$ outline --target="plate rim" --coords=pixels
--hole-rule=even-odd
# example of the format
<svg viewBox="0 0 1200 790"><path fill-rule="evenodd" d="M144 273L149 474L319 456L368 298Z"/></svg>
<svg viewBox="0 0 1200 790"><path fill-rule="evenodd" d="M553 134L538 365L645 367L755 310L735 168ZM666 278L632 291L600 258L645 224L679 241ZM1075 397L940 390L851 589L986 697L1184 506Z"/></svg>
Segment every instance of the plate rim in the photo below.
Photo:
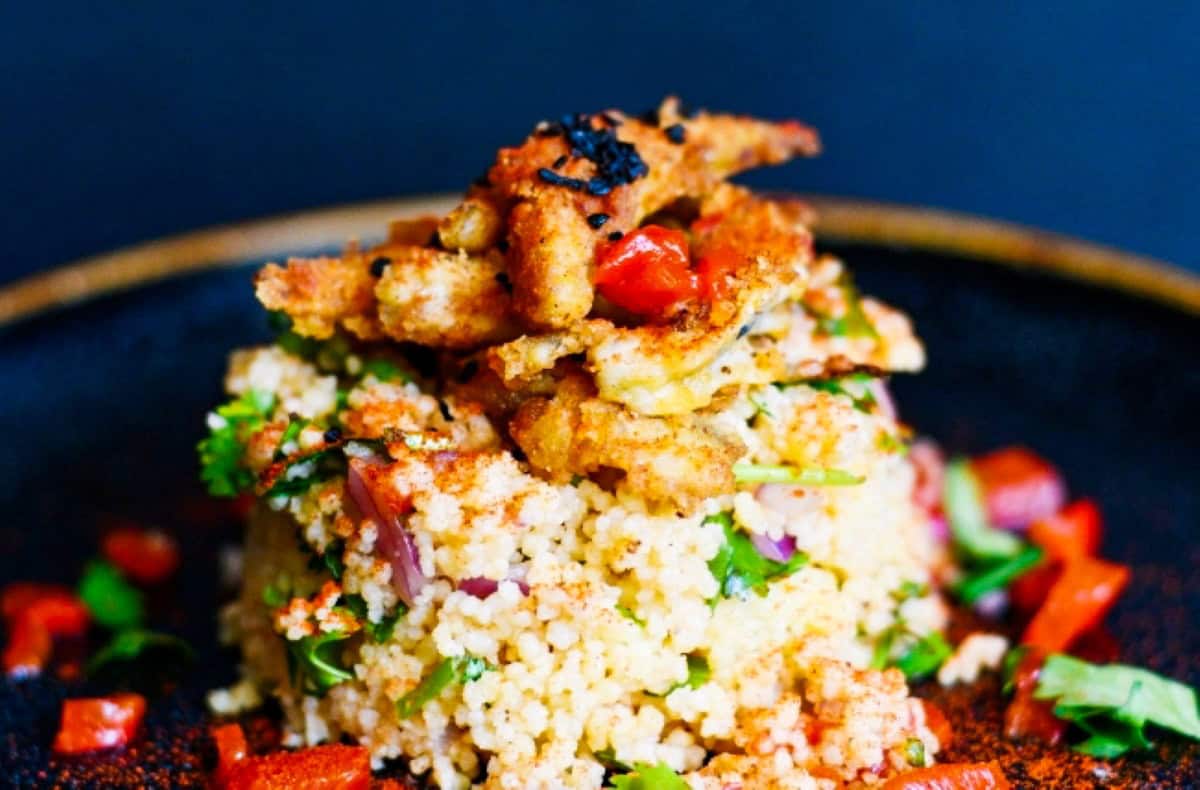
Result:
<svg viewBox="0 0 1200 790"><path fill-rule="evenodd" d="M339 246L351 239L370 240L380 238L389 220L423 213L444 214L460 199L458 193L438 193L317 208L175 234L87 257L20 279L0 288L0 328L49 311L166 279L258 259L286 256L291 251ZM891 245L952 254L1014 268L1034 270L1136 296L1194 316L1200 316L1200 276L1167 262L1057 233L955 211L824 195L799 195L818 212L814 230L819 239Z"/></svg>

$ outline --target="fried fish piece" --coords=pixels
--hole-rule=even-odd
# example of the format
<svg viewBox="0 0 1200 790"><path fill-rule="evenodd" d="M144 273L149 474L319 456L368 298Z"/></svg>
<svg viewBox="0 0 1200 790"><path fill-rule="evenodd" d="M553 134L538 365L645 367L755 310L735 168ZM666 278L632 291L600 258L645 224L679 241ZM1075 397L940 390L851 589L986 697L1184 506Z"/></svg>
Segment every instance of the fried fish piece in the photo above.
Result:
<svg viewBox="0 0 1200 790"><path fill-rule="evenodd" d="M516 311L530 327L549 329L568 327L588 315L593 303L591 271L596 248L613 231L630 231L649 215L683 197L704 198L732 174L757 166L781 163L798 155L815 155L820 149L815 131L795 121L771 122L736 116L701 113L688 119L679 114L677 101L669 98L659 110L657 126L614 111L590 116L575 116L537 131L519 147L502 149L487 177L500 202L510 205L508 218L510 251L509 262Z"/></svg>
<svg viewBox="0 0 1200 790"><path fill-rule="evenodd" d="M372 335L370 319L374 312L376 280L371 274L368 256L351 249L341 257L290 258L284 267L270 262L257 273L255 280L256 296L267 309L286 312L292 320L294 331L306 336L322 339L330 337L339 324L353 326L366 335Z"/></svg>

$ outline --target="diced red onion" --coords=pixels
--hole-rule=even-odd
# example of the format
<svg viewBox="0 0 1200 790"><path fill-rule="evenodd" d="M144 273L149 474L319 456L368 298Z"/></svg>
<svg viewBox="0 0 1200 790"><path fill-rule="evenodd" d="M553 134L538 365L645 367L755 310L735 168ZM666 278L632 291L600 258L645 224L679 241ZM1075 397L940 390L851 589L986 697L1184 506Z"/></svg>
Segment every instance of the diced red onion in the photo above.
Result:
<svg viewBox="0 0 1200 790"><path fill-rule="evenodd" d="M1045 474L1032 477L1018 485L1001 486L985 492L986 505L990 524L998 528L1013 530L1023 530L1036 520L1053 516L1066 504L1066 488L1064 482L1054 469L1047 469Z"/></svg>
<svg viewBox="0 0 1200 790"><path fill-rule="evenodd" d="M485 599L497 591L500 583L499 581L482 577L473 577L458 581L457 589L480 599ZM514 581L524 595L528 595L530 590L528 584L522 580L509 580Z"/></svg>
<svg viewBox="0 0 1200 790"><path fill-rule="evenodd" d="M885 380L878 378L873 378L867 384L867 388L873 397L881 412L886 417L895 421L898 417L898 412L895 403Z"/></svg>
<svg viewBox="0 0 1200 790"><path fill-rule="evenodd" d="M943 493L943 486L945 467L945 458L939 446L931 440L922 438L914 442L910 448L908 456L916 471L916 481L913 493L913 499L916 504L930 514L940 512Z"/></svg>
<svg viewBox="0 0 1200 790"><path fill-rule="evenodd" d="M392 570L392 584L397 594L405 604L412 606L417 596L428 580L421 571L418 551L411 535L400 521L400 513L388 505L388 498L385 492L378 489L371 468L382 464L378 462L354 457L349 463L347 482L347 492L364 517L372 521L377 529L375 551L390 563Z"/></svg>
<svg viewBox="0 0 1200 790"><path fill-rule="evenodd" d="M786 535L778 540L772 539L764 534L755 533L751 535L751 541L757 551L765 558L777 562L787 562L795 553L796 549L794 537Z"/></svg>

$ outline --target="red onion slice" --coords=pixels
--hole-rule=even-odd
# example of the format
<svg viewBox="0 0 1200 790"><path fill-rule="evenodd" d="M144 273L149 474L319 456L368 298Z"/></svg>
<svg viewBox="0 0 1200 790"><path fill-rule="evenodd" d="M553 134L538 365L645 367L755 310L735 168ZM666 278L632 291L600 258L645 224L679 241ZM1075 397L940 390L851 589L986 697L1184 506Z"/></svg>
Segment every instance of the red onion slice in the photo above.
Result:
<svg viewBox="0 0 1200 790"><path fill-rule="evenodd" d="M877 378L871 380L866 385L867 389L871 394L880 410L880 413L892 420L898 419L898 411L892 396L885 380Z"/></svg>
<svg viewBox="0 0 1200 790"><path fill-rule="evenodd" d="M389 498L376 479L377 469L382 466L382 462L355 458L350 460L347 481L347 492L364 517L372 521L377 529L375 551L390 563L392 568L392 585L400 599L408 606L412 606L417 596L428 580L421 571L418 551L411 535L399 520L401 515L396 508L389 505Z"/></svg>
<svg viewBox="0 0 1200 790"><path fill-rule="evenodd" d="M485 599L497 591L500 583L499 581L481 577L472 577L458 582L457 589L480 599ZM528 584L521 580L509 580L515 582L524 595L528 595L530 590Z"/></svg>
<svg viewBox="0 0 1200 790"><path fill-rule="evenodd" d="M765 558L777 562L787 562L795 554L796 548L794 536L786 535L779 540L772 539L764 534L755 533L750 536L752 543L757 551Z"/></svg>

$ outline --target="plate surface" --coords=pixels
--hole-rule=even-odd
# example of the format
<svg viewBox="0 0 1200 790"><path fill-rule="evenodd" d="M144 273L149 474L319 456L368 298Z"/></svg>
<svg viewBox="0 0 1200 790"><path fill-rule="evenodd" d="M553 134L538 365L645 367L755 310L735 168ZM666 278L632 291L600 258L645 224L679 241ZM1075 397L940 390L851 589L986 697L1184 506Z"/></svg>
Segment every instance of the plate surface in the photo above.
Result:
<svg viewBox="0 0 1200 790"><path fill-rule="evenodd" d="M331 247L336 236L306 231L292 248L287 231L304 218L268 223L272 232L252 243L203 247L209 263L228 263L47 311L0 327L0 370L5 394L0 413L5 449L0 454L0 581L31 579L71 584L96 548L98 533L114 517L161 525L178 536L186 557L179 575L151 601L152 620L188 638L200 656L181 688L151 707L146 738L122 758L51 759L48 752L62 697L89 691L48 679L0 683L0 772L19 786L201 786L210 753L203 734L203 691L235 679L236 655L216 645L215 611L226 592L219 590L218 549L238 541L238 526L205 496L196 479L194 453L207 409L220 400L224 359L230 349L268 339L265 316L253 300L249 275L269 255ZM1200 335L1200 317L1177 298L1175 306L1031 269L998 266L949 252L879 242L879 224L843 204L859 222L840 225L856 241L823 241L819 246L844 255L863 289L910 312L930 351L927 372L893 381L903 417L956 452L979 452L1010 443L1025 443L1060 465L1074 493L1099 498L1107 520L1105 554L1134 566L1134 581L1109 621L1124 658L1196 684L1200 676L1200 550L1196 540L1200 514L1200 419L1200 368L1193 361ZM1164 739L1158 758L1132 758L1108 764L998 742L998 695L942 695L964 725L949 759L981 759L998 752L1016 785L1190 786L1197 773L1196 748Z"/></svg>

